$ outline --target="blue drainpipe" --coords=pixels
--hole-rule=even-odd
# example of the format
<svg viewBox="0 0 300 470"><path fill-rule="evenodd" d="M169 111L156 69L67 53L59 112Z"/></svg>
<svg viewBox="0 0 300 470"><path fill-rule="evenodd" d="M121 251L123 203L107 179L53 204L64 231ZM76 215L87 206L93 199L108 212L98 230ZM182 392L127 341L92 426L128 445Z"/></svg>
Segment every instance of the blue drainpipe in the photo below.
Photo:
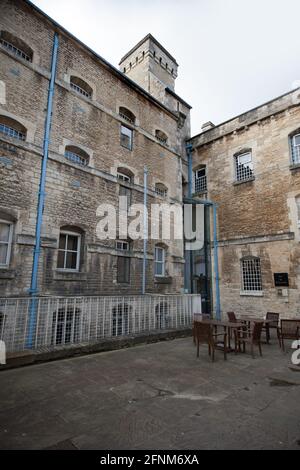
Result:
<svg viewBox="0 0 300 470"><path fill-rule="evenodd" d="M30 288L29 293L31 296L29 321L27 341L27 347L32 349L36 323L36 311L37 301L36 297L38 292L38 268L41 249L41 231L42 227L44 206L47 165L49 150L50 134L51 130L52 116L53 101L55 82L57 64L58 48L58 35L56 32L54 36L51 65L51 75L48 94L47 112L45 124L43 151L43 158L42 163L38 198L37 215L35 235L35 245L33 257L33 263Z"/></svg>

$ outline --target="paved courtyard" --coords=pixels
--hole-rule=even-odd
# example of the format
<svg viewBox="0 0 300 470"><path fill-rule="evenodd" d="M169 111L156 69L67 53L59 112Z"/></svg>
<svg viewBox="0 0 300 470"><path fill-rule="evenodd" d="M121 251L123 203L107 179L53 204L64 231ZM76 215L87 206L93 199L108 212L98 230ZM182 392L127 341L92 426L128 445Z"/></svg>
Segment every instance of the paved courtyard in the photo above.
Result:
<svg viewBox="0 0 300 470"><path fill-rule="evenodd" d="M271 346L263 345L264 358L230 354L226 363L221 353L217 351L215 364L210 363L206 347L201 348L200 359L196 359L196 353L191 337L123 350L59 361L0 373L0 449L7 449L179 449L300 449L300 368L291 364L291 353L282 353L274 339Z"/></svg>

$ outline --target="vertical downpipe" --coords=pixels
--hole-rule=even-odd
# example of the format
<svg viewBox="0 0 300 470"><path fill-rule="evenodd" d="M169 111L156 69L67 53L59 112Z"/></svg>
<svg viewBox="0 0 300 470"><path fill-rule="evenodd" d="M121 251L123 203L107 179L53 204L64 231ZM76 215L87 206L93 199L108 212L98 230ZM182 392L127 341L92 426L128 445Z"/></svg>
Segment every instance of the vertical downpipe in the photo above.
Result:
<svg viewBox="0 0 300 470"><path fill-rule="evenodd" d="M41 249L41 231L42 227L45 198L45 191L47 167L52 118L53 99L57 64L58 46L59 42L57 32L54 36L51 65L51 75L48 93L47 112L45 124L43 151L43 158L42 163L38 198L37 215L35 235L35 246L33 256L33 263L31 279L31 284L29 292L32 298L30 308L27 344L27 348L31 349L33 346L33 342L35 334L36 320L36 308L38 300L36 297L38 292L38 268Z"/></svg>
<svg viewBox="0 0 300 470"><path fill-rule="evenodd" d="M144 238L143 259L143 264L142 285L142 294L145 295L146 291L146 278L147 258L147 252L148 230L148 223L147 202L148 180L148 170L146 166L144 169Z"/></svg>
<svg viewBox="0 0 300 470"><path fill-rule="evenodd" d="M213 218L214 240L214 264L215 278L216 300L216 318L217 320L221 320L221 314L220 297L219 276L219 269L218 248L217 226L217 205L213 203Z"/></svg>
<svg viewBox="0 0 300 470"><path fill-rule="evenodd" d="M192 150L193 148L191 144L187 144L186 148L188 157L188 198L192 199L193 189L193 185L192 156ZM188 272L190 281L189 284L190 293L193 294L194 289L193 288L193 270L194 272L193 265L193 252L194 251L190 250L189 255L189 268ZM193 216L192 219L193 221Z"/></svg>

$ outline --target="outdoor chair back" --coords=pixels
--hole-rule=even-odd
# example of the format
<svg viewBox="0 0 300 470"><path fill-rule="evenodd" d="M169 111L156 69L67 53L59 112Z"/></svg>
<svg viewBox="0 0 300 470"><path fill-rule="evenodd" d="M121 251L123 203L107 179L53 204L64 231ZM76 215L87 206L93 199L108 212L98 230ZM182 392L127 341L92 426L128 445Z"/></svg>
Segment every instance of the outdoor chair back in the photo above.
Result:
<svg viewBox="0 0 300 470"><path fill-rule="evenodd" d="M300 320L286 319L288 320L281 320L280 336L282 349L285 350L284 341L286 339L292 339L296 340L300 339Z"/></svg>
<svg viewBox="0 0 300 470"><path fill-rule="evenodd" d="M259 344L261 340L261 336L263 327L263 322L255 322L253 327L252 334L252 339L253 343L258 344Z"/></svg>
<svg viewBox="0 0 300 470"><path fill-rule="evenodd" d="M237 320L236 316L234 312L227 312L228 320L233 323L236 323L237 321Z"/></svg>
<svg viewBox="0 0 300 470"><path fill-rule="evenodd" d="M271 312L267 312L266 319L269 320L275 320L271 323L269 323L269 328L278 328L279 323L279 319L280 315L279 313Z"/></svg>

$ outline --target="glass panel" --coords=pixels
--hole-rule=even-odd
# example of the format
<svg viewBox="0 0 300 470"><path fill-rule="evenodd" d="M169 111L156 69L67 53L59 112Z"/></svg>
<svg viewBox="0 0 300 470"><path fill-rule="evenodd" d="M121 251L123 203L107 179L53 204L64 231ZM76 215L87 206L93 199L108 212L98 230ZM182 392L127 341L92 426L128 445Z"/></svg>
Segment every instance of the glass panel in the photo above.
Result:
<svg viewBox="0 0 300 470"><path fill-rule="evenodd" d="M67 248L67 250L73 251L77 251L78 247L78 236L68 235Z"/></svg>
<svg viewBox="0 0 300 470"><path fill-rule="evenodd" d="M8 242L9 241L10 225L5 223L0 223L0 241L4 242Z"/></svg>
<svg viewBox="0 0 300 470"><path fill-rule="evenodd" d="M63 251L58 251L58 255L57 268L60 269L64 269L64 262L65 252Z"/></svg>
<svg viewBox="0 0 300 470"><path fill-rule="evenodd" d="M300 134L299 134L295 136L294 137L294 145L296 146L300 145Z"/></svg>
<svg viewBox="0 0 300 470"><path fill-rule="evenodd" d="M163 249L159 248L156 248L156 261L158 261L162 262L163 260Z"/></svg>
<svg viewBox="0 0 300 470"><path fill-rule="evenodd" d="M239 156L239 162L240 164L244 164L248 163L252 161L252 155L249 153Z"/></svg>
<svg viewBox="0 0 300 470"><path fill-rule="evenodd" d="M0 265L6 265L7 255L8 245L5 244L1 244L0 247Z"/></svg>
<svg viewBox="0 0 300 470"><path fill-rule="evenodd" d="M161 263L156 263L155 266L156 266L155 270L155 274L159 276L162 276L163 274L163 264Z"/></svg>
<svg viewBox="0 0 300 470"><path fill-rule="evenodd" d="M123 126L121 126L121 142L122 146L124 146L129 149L131 149L132 141L132 130L127 128Z"/></svg>
<svg viewBox="0 0 300 470"><path fill-rule="evenodd" d="M75 270L77 269L77 253L69 253L71 252L67 253L66 262L66 269L70 269Z"/></svg>
<svg viewBox="0 0 300 470"><path fill-rule="evenodd" d="M59 249L65 249L66 247L66 235L64 234L60 234L59 243Z"/></svg>

